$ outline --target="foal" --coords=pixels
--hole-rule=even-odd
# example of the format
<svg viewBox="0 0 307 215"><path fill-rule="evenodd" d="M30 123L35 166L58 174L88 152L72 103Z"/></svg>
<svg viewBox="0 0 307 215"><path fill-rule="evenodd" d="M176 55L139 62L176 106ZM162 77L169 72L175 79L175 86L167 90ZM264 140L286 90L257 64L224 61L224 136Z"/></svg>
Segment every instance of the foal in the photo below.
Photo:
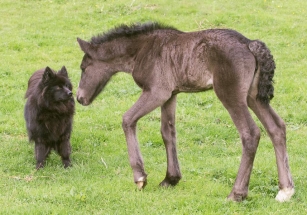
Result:
<svg viewBox="0 0 307 215"><path fill-rule="evenodd" d="M217 96L229 113L239 133L243 146L241 164L232 190L228 198L235 201L241 201L247 197L249 182L254 160L260 137L260 130L256 125L249 112L248 107L256 114L268 133L273 143L276 156L280 189L276 197L278 201L288 201L294 193L294 186L289 168L286 147L286 129L285 124L268 103L273 97L273 90L272 79L274 74L275 64L273 57L264 43L258 40L249 40L238 32L227 29L213 29L195 32L182 32L174 28L157 23L144 23L146 24L122 25L113 29L106 33L92 38L89 43L78 38L79 45L85 54L81 64L82 73L77 94L77 101L83 105L89 105L103 89L113 75L120 71L130 73L137 84L142 90L142 94L136 103L124 114L122 125L126 139L130 163L134 176L134 181L140 190L146 186L147 178L136 135L137 120L157 108L161 106L161 132L166 149L167 159L167 169L165 179L159 184L166 187L176 185L181 178L181 174L177 157L175 119L176 97L179 92L196 92L205 91L213 88Z"/></svg>

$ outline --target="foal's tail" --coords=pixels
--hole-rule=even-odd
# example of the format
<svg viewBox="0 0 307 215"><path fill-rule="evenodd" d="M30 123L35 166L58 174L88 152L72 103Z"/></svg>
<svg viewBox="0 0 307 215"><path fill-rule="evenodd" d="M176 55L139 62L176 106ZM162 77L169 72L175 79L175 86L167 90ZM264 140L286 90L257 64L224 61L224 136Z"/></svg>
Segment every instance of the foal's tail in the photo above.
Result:
<svg viewBox="0 0 307 215"><path fill-rule="evenodd" d="M258 92L257 97L261 102L265 104L269 104L270 100L274 97L273 76L274 76L275 64L273 57L270 52L270 51L263 42L258 40L254 40L249 43L248 46L250 50L256 58L258 67L260 67L260 72L258 86Z"/></svg>

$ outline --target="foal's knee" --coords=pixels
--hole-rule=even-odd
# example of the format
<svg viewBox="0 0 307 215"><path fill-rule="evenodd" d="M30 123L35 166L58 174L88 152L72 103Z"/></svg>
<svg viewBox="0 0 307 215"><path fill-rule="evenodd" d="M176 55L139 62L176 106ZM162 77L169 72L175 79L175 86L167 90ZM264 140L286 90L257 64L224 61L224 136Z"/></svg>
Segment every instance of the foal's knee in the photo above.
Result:
<svg viewBox="0 0 307 215"><path fill-rule="evenodd" d="M276 146L280 145L285 146L286 140L286 125L285 123L279 116L275 115L274 117L273 115L273 120L267 127L267 132L270 137L272 141L274 146Z"/></svg>
<svg viewBox="0 0 307 215"><path fill-rule="evenodd" d="M277 125L278 126L273 126L268 129L268 133L271 138L273 143L276 144L284 144L286 140L286 126L284 122L284 121L281 120Z"/></svg>
<svg viewBox="0 0 307 215"><path fill-rule="evenodd" d="M170 122L166 123L168 124L162 124L161 126L161 130L160 130L162 138L164 139L162 140L169 140L171 138L176 136L176 132L175 125Z"/></svg>
<svg viewBox="0 0 307 215"><path fill-rule="evenodd" d="M127 113L123 115L122 123L122 127L124 131L125 131L130 128L136 125L136 123L132 121L131 116L130 118L129 113L128 115Z"/></svg>
<svg viewBox="0 0 307 215"><path fill-rule="evenodd" d="M258 127L254 127L254 128L250 130L251 131L245 133L241 136L243 147L246 153L253 155L255 155L259 143L260 137L260 129Z"/></svg>

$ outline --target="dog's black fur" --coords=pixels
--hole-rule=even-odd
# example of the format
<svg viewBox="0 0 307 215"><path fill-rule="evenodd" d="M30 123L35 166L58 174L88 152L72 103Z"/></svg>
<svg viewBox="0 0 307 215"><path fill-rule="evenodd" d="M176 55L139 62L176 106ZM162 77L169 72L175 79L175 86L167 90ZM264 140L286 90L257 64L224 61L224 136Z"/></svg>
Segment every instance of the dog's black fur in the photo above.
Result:
<svg viewBox="0 0 307 215"><path fill-rule="evenodd" d="M29 138L29 141L35 141L35 146L36 168L38 169L44 166L46 160L52 149L58 152L62 159L65 168L70 166L70 161L71 147L70 138L72 127L75 103L72 94L72 85L68 77L66 68L63 66L61 70L57 72L54 71L48 67L37 71L32 75L28 82L28 88L25 97L27 100L24 111L24 115Z"/></svg>

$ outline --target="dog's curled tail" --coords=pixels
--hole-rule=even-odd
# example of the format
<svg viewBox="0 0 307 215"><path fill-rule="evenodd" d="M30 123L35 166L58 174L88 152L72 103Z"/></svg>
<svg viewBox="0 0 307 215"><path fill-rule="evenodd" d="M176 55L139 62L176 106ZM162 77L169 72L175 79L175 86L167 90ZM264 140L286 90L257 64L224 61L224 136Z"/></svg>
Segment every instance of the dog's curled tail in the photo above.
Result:
<svg viewBox="0 0 307 215"><path fill-rule="evenodd" d="M260 72L258 86L258 92L257 97L261 102L265 104L269 104L270 100L274 97L274 92L273 81L274 71L276 67L275 64L273 57L270 52L270 51L262 41L256 40L252 40L248 45L248 46L250 50L256 58L258 67L260 67Z"/></svg>

